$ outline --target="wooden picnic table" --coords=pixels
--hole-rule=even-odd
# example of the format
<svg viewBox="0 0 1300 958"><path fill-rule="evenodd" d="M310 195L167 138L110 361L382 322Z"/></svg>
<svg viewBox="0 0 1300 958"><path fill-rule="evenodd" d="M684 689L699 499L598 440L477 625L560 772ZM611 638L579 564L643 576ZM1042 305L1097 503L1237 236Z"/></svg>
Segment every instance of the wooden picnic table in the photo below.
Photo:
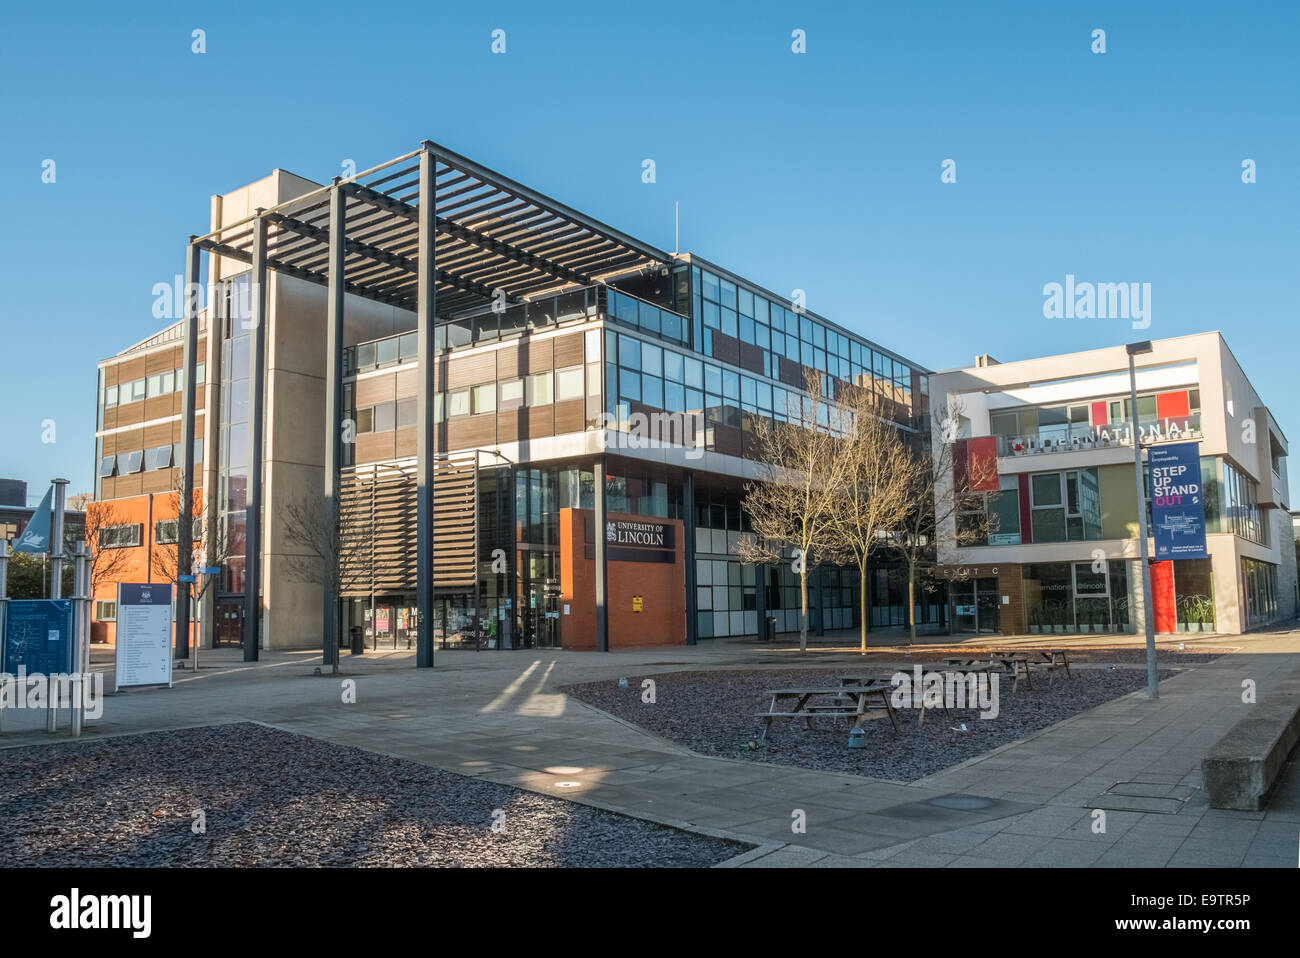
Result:
<svg viewBox="0 0 1300 958"><path fill-rule="evenodd" d="M763 740L774 718L803 718L808 729L813 729L813 718L820 716L852 718L854 727L860 727L864 721L880 716L871 714L870 703L874 699L880 702L895 731L899 728L889 699L888 686L842 686L834 688L819 687L776 689L764 692L771 697L768 710L756 714L764 720ZM813 700L828 698L829 702L813 702Z"/></svg>
<svg viewBox="0 0 1300 958"><path fill-rule="evenodd" d="M1001 662L1003 668L1015 677L1014 691L1023 677L1028 687L1033 688L1030 674L1033 667L1043 668L1048 671L1050 687L1057 670L1064 669L1068 679L1070 676L1067 649L1016 649L1012 650L996 650L991 653L995 661Z"/></svg>

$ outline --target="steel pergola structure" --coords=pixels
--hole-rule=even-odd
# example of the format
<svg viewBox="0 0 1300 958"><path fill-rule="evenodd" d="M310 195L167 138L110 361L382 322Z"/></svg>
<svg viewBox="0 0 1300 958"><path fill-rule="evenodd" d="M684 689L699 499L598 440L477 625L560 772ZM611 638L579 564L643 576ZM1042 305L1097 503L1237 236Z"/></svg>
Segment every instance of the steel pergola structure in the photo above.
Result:
<svg viewBox="0 0 1300 958"><path fill-rule="evenodd" d="M539 294L603 282L607 277L670 264L672 256L599 222L427 139L414 151L208 233L190 237L187 247L186 290L197 289L202 252L248 264L253 271L250 324L249 469L245 549L244 660L256 661L260 644L260 563L266 363L267 273L272 271L326 287L326 454L323 490L327 523L337 511L342 443L343 320L348 293L414 312L418 341L417 456L417 666L433 665L433 462L436 449L434 398L436 394L435 327L440 321L489 306L523 302ZM196 374L199 300L186 296L182 440L184 451L184 519L179 528L178 575L191 575ZM324 648L326 659L338 649L338 598L326 587ZM177 603L177 634L188 638L189 602Z"/></svg>

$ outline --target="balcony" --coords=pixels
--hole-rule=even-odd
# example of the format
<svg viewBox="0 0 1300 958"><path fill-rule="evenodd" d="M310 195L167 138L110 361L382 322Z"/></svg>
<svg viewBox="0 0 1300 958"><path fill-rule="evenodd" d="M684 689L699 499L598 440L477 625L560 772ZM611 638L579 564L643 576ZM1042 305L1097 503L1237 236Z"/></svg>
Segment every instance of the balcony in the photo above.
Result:
<svg viewBox="0 0 1300 958"><path fill-rule="evenodd" d="M689 337L689 320L680 314L603 285L568 290L525 303L508 305L498 313L488 309L438 322L434 343L438 352L482 345L497 341L518 338L537 331L609 318L676 343L686 343ZM344 376L415 361L418 353L417 332L411 331L344 348Z"/></svg>
<svg viewBox="0 0 1300 958"><path fill-rule="evenodd" d="M998 457L1009 457L1087 451L1120 447L1132 448L1131 431L1127 423L1097 428L1082 422L1041 428L1036 434L1015 436L996 435ZM1138 428L1141 445L1147 445L1166 442L1192 441L1202 438L1200 413L1194 413L1190 416L1139 421Z"/></svg>

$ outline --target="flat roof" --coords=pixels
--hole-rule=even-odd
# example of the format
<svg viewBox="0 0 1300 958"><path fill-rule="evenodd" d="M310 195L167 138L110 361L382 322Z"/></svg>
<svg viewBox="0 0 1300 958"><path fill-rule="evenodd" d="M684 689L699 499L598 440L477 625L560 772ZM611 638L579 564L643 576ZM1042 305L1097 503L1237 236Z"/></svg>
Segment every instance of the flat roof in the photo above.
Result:
<svg viewBox="0 0 1300 958"><path fill-rule="evenodd" d="M345 289L350 293L414 311L418 293L419 164L422 152L434 158L436 312L445 317L492 304L496 290L503 291L508 302L520 302L533 294L575 286L594 285L615 274L672 264L672 256L426 139L419 149L349 178L336 180L346 195ZM328 282L330 184L261 212L267 222L267 268L326 286ZM251 263L254 215L194 239L196 245L224 257Z"/></svg>

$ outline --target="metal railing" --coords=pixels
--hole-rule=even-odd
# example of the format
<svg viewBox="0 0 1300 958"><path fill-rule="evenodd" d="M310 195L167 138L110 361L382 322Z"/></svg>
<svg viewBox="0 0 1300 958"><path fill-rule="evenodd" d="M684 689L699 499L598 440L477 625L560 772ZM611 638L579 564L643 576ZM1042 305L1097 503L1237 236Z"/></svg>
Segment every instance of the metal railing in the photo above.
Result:
<svg viewBox="0 0 1300 958"><path fill-rule="evenodd" d="M439 322L436 335L438 351L465 348L518 337L536 331L599 319L611 318L674 342L685 343L689 340L689 319L681 314L603 285L572 289L524 303L511 304L498 311L486 308L480 312ZM418 345L417 334L414 330L345 347L344 352L344 375L416 361Z"/></svg>

